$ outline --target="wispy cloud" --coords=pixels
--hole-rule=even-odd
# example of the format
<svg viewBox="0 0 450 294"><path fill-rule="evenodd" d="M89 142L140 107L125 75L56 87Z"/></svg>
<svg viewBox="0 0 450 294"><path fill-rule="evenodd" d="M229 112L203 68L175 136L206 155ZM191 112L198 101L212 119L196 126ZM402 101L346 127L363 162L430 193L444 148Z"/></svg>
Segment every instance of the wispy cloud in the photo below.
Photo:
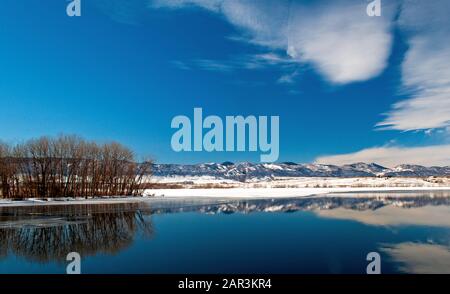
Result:
<svg viewBox="0 0 450 294"><path fill-rule="evenodd" d="M358 152L338 155L323 156L319 157L315 160L316 163L327 164L334 164L338 165L355 163L356 162L377 163L389 167L393 167L402 164L416 164L426 166L450 166L450 145L436 145L438 146L416 147L377 147L364 149Z"/></svg>
<svg viewBox="0 0 450 294"><path fill-rule="evenodd" d="M187 62L182 61L175 60L171 61L172 66L173 66L179 69L184 70L189 70L192 68L187 64L185 63Z"/></svg>
<svg viewBox="0 0 450 294"><path fill-rule="evenodd" d="M287 58L274 53L265 53L261 54L250 54L234 56L225 60L201 59L195 59L187 61L182 61L176 60L171 62L175 67L186 70L189 69L197 69L221 72L229 72L237 70L252 70L265 69L271 67L275 67L281 70L286 70L294 68L296 64L292 62Z"/></svg>
<svg viewBox="0 0 450 294"><path fill-rule="evenodd" d="M185 61L175 60L170 63L175 67L182 70L189 70L198 69L210 71L221 72L230 72L236 69L235 65L231 63L224 61L205 59L197 59L189 61Z"/></svg>
<svg viewBox="0 0 450 294"><path fill-rule="evenodd" d="M350 0L326 0L318 1L314 4L302 5L292 1L284 0L236 0L232 1L214 0L210 1L202 0L153 0L153 7L175 9L191 7L200 7L221 15L238 29L243 35L242 39L274 51L282 50L291 58L290 62L312 64L314 68L332 83L343 84L358 81L364 81L380 74L386 66L392 42L391 25L391 19L394 11L391 6L385 5L382 17L367 17L366 12L366 2L356 3Z"/></svg>
<svg viewBox="0 0 450 294"><path fill-rule="evenodd" d="M195 6L203 8L214 11L218 11L222 2L222 0L152 0L154 1L150 1L150 7L155 8L170 8L175 9L191 7L195 7Z"/></svg>
<svg viewBox="0 0 450 294"><path fill-rule="evenodd" d="M234 65L214 60L206 59L198 59L193 61L193 64L197 67L204 70L215 71L225 72L229 72L233 70L234 69Z"/></svg>
<svg viewBox="0 0 450 294"><path fill-rule="evenodd" d="M290 73L284 74L276 81L280 84L294 84L296 80L296 79L299 75L299 71L297 70L294 71Z"/></svg>
<svg viewBox="0 0 450 294"><path fill-rule="evenodd" d="M399 23L400 28L407 32L409 47L402 65L402 90L410 94L411 98L394 104L392 109L384 120L377 125L381 129L404 130L423 130L437 128L444 128L450 126L450 22L448 15L450 8L450 1L440 0L430 2L424 1L404 0Z"/></svg>
<svg viewBox="0 0 450 294"><path fill-rule="evenodd" d="M220 15L235 27L239 35L233 38L263 47L269 52L284 52L290 63L308 64L331 83L339 85L368 80L381 74L387 66L393 41L393 27L400 29L404 34L409 45L401 70L402 76L401 92L411 98L393 104L392 109L385 114L385 118L377 124L377 128L405 131L445 128L450 125L450 23L448 16L450 4L447 0L426 1L412 0L402 0L382 1L382 17L367 17L366 12L367 1L337 0L324 0L299 2L286 0L152 0L152 7L157 8L177 9L197 7ZM289 83L293 81L292 70L286 70L279 79L278 83ZM251 69L261 68L260 63L248 62L246 68ZM395 21L395 16L400 10L400 18ZM238 67L233 63L232 68Z"/></svg>

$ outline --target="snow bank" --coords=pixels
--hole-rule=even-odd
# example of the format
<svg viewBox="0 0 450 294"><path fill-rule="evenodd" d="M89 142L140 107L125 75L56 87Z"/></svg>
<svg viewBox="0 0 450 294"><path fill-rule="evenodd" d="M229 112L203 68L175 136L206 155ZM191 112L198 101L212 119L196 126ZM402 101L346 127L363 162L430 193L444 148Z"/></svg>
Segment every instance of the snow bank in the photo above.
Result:
<svg viewBox="0 0 450 294"><path fill-rule="evenodd" d="M358 188L350 187L348 188L246 188L216 189L148 189L143 192L144 197L185 197L236 198L278 198L301 197L334 193L370 192L421 191L450 191L450 187L366 187Z"/></svg>

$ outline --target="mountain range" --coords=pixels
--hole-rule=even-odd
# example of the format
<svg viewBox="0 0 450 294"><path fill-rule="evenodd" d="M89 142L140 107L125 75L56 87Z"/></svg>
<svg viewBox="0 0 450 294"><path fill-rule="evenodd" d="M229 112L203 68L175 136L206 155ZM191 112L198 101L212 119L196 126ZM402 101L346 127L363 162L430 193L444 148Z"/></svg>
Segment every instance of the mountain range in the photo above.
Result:
<svg viewBox="0 0 450 294"><path fill-rule="evenodd" d="M153 164L152 175L161 177L176 176L192 177L199 176L212 176L212 177L242 181L254 179L281 177L341 177L345 178L354 177L411 177L450 176L450 166L438 167L439 166L428 167L417 165L411 165L405 164L390 168L379 165L375 163L357 163L339 166L334 165L316 164L299 164L291 162L277 163L253 163L245 162L239 163L226 162L222 163L182 164Z"/></svg>

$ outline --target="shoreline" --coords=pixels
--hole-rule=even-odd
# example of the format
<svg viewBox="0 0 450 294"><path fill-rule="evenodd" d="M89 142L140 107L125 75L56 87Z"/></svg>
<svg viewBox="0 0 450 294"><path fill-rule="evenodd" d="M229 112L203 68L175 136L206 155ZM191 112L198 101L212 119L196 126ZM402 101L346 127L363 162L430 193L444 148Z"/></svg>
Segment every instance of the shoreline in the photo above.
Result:
<svg viewBox="0 0 450 294"><path fill-rule="evenodd" d="M144 191L143 196L118 197L81 199L58 199L47 201L36 199L29 199L16 201L6 200L0 200L0 208L9 207L42 206L65 205L100 204L115 204L152 202L152 200L187 200L206 199L227 200L231 199L235 200L240 199L271 199L294 198L318 196L324 196L328 194L352 193L403 192L433 192L448 191L450 194L450 187L351 187L347 188L239 188L185 189L148 189Z"/></svg>
<svg viewBox="0 0 450 294"><path fill-rule="evenodd" d="M245 199L250 198L292 198L322 195L334 193L374 192L405 192L438 191L450 191L450 187L347 187L337 187L333 188L230 188L194 189L149 189L144 192L144 195L159 197L175 198L176 197L205 197L216 198L220 197L227 198Z"/></svg>

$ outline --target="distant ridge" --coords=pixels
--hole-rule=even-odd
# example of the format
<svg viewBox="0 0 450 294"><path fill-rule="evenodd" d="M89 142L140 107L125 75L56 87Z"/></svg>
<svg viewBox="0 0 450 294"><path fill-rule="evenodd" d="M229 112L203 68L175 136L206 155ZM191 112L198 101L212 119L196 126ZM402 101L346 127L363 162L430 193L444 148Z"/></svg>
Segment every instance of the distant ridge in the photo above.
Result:
<svg viewBox="0 0 450 294"><path fill-rule="evenodd" d="M169 176L210 176L218 178L231 179L241 181L251 179L281 177L385 177L418 177L441 176L450 176L450 166L439 167L435 166L431 167L426 167L418 165L410 165L406 164L397 166L393 168L389 168L373 163L357 163L339 166L334 165L316 164L298 164L293 162L275 163L260 163L256 164L247 162L237 163L226 162L222 163L208 163L188 165L178 164L154 164L152 173L156 176L166 177Z"/></svg>

